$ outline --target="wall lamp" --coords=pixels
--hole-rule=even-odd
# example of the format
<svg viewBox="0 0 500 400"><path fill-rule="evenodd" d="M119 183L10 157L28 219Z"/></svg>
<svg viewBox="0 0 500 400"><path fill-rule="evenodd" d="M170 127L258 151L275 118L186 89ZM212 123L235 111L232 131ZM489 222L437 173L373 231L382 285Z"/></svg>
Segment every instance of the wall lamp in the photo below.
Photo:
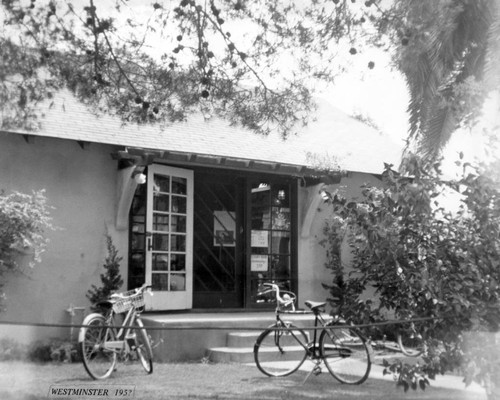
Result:
<svg viewBox="0 0 500 400"><path fill-rule="evenodd" d="M136 168L132 173L132 177L135 181L138 184L142 184L146 183L146 175L144 174L142 169L140 170Z"/></svg>

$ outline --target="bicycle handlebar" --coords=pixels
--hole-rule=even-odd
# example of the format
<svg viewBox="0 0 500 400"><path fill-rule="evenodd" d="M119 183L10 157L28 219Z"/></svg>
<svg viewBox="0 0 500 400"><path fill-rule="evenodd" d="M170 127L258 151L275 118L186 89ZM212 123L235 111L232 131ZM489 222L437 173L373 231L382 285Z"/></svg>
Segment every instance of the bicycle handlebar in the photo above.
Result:
<svg viewBox="0 0 500 400"><path fill-rule="evenodd" d="M120 293L114 293L110 295L111 300L112 299L121 299L131 297L133 297L147 290L152 288L152 286L147 284L144 284L140 287L132 290L136 292L132 294L129 293L131 292ZM150 291L151 295L153 295L152 291L151 293Z"/></svg>
<svg viewBox="0 0 500 400"><path fill-rule="evenodd" d="M283 291L285 292L283 296L280 296L280 288L277 284L271 283L263 283L262 286L268 287L272 288L268 291L263 291L258 293L258 295L262 295L269 292L275 292L276 294L277 308L282 307L292 306L292 309L295 310L294 302L295 300L295 294L291 292Z"/></svg>

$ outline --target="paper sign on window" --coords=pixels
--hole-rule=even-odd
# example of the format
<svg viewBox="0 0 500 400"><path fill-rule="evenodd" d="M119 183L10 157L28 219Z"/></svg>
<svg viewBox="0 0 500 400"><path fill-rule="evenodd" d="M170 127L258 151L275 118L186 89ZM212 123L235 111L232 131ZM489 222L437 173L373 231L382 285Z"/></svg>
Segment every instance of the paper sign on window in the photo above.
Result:
<svg viewBox="0 0 500 400"><path fill-rule="evenodd" d="M268 235L269 237L268 231L256 230L252 230L251 233L251 247L268 247L269 242L268 239Z"/></svg>
<svg viewBox="0 0 500 400"><path fill-rule="evenodd" d="M252 253L251 258L251 271L254 272L267 272L268 270L268 256L266 255L253 255Z"/></svg>

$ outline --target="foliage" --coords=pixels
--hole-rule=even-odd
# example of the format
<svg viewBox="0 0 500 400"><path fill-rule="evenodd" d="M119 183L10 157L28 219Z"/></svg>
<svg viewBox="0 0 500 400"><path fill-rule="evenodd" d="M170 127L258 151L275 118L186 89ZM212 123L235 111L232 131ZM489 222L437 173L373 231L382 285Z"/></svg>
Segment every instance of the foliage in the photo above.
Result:
<svg viewBox="0 0 500 400"><path fill-rule="evenodd" d="M106 237L107 255L103 265L105 272L100 275L102 286L98 288L96 285L92 285L86 296L92 304L92 310L97 311L99 310L97 303L103 300L108 299L110 295L118 290L122 286L123 282L120 272L120 264L122 257L118 255L118 251L114 245L111 237L107 232Z"/></svg>
<svg viewBox="0 0 500 400"><path fill-rule="evenodd" d="M50 206L48 206L44 191L37 191L31 195L15 192L8 195L0 192L0 276L2 277L9 272L19 272L23 270L23 265L19 264L20 258L23 254L29 253L31 259L28 263L29 267L33 268L36 262L40 262L42 253L44 252L48 242L44 235L45 231L49 229L54 229L49 216Z"/></svg>
<svg viewBox="0 0 500 400"><path fill-rule="evenodd" d="M79 353L78 343L65 341L57 338L35 341L29 345L26 356L28 360L36 362L77 362L81 361Z"/></svg>
<svg viewBox="0 0 500 400"><path fill-rule="evenodd" d="M456 126L477 114L484 92L483 77L491 88L500 80L497 67L500 18L494 0L408 0L394 1L316 0L309 2L274 0L211 0L203 2L198 0L158 1L151 3L118 0L77 2L57 0L38 1L2 0L0 19L4 20L4 28L0 33L0 106L3 110L3 128L21 126L34 129L39 125L35 104L39 101L52 98L60 87L68 87L78 98L96 109L119 114L125 121L152 122L163 120L179 121L196 108L206 115L218 114L265 135L275 128L284 138L309 120L309 113L314 109L312 94L317 83L330 82L353 63L364 63L367 70L377 67L373 59L366 63L366 55L375 47L393 55L394 64L406 77L411 96L410 109L411 139L418 140L444 131L443 144Z"/></svg>
<svg viewBox="0 0 500 400"><path fill-rule="evenodd" d="M424 363L418 371L398 367L393 370L411 377L422 373L430 377L458 367L464 368L467 358L480 358L480 352L465 352L463 336L466 331L499 331L500 324L500 180L487 169L460 161L463 171L461 179L450 181L442 180L438 163L432 172L425 172L418 157L410 157L405 168L411 174L403 176L386 165L382 177L384 184L383 188L364 186L362 199L349 202L336 195L331 195L332 216L325 226L328 266L334 274L333 284L325 285L330 291L330 301L346 317L362 324L387 319L389 310L399 320L426 316L430 319L414 324L427 341L428 351L424 358ZM460 199L460 206L454 211L446 210L443 204L451 198ZM341 251L341 244L345 241L349 246L352 257L348 266ZM475 376L481 378L490 373L481 361L476 359L476 363L483 371ZM366 295L374 290L377 296ZM411 380L405 379L411 387Z"/></svg>
<svg viewBox="0 0 500 400"><path fill-rule="evenodd" d="M14 339L10 338L2 338L0 341L0 361L13 361L11 360L21 361L28 360L36 362L77 362L81 361L78 349L78 343L72 343L58 338L54 338L43 340L38 340L27 345L20 343Z"/></svg>

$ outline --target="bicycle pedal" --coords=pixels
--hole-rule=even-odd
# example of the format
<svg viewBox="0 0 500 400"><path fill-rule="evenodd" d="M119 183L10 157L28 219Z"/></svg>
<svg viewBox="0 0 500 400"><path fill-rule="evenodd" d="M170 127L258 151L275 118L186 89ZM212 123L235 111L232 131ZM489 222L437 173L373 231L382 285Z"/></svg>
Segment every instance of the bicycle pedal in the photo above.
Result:
<svg viewBox="0 0 500 400"><path fill-rule="evenodd" d="M322 370L320 366L315 366L313 369L313 374L317 376L318 375L322 373Z"/></svg>

